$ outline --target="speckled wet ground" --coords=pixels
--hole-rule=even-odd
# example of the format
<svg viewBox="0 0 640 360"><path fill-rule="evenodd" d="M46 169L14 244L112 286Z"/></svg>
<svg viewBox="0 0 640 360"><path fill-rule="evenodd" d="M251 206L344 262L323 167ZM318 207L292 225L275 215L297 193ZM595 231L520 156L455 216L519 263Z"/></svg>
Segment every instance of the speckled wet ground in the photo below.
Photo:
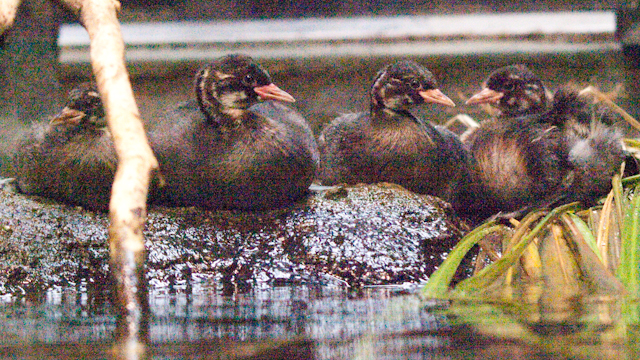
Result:
<svg viewBox="0 0 640 360"><path fill-rule="evenodd" d="M375 185L328 189L311 193L308 198L290 207L263 212L211 211L195 208L174 208L150 207L145 230L147 253L147 276L151 286L162 286L201 277L219 279L227 295L269 285L303 283L330 284L356 289L366 286L417 284L426 281L469 227L455 216L449 205L434 197L417 195L392 184ZM54 286L69 286L82 282L105 283L108 277L107 215L53 203L48 200L0 191L0 293L40 292Z"/></svg>

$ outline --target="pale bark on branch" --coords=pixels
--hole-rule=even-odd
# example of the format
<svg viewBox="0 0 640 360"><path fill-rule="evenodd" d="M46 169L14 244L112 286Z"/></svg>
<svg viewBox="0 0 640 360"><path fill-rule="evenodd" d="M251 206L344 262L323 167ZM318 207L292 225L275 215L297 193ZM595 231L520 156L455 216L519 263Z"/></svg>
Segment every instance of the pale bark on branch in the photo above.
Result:
<svg viewBox="0 0 640 360"><path fill-rule="evenodd" d="M7 30L7 29L13 25L13 24L18 7L21 1L19 0L0 0L0 34Z"/></svg>
<svg viewBox="0 0 640 360"><path fill-rule="evenodd" d="M88 31L91 42L91 61L98 88L105 106L110 130L112 134L119 161L118 168L114 182L110 207L111 219L111 230L122 234L111 234L124 240L123 246L132 251L138 251L143 249L142 235L141 231L146 212L146 198L151 171L158 166L147 140L124 62L124 44L116 14L119 3L111 0L64 0L65 4L78 11L82 23Z"/></svg>
<svg viewBox="0 0 640 360"><path fill-rule="evenodd" d="M157 162L148 143L134 97L124 59L124 44L117 16L119 2L112 0L62 0L64 4L78 13L81 22L88 32L91 42L91 61L98 88L103 101L118 157L118 166L113 184L110 205L110 226L109 230L112 272L116 281L117 303L123 323L117 334L126 349L135 351L138 338L146 335L140 333L148 315L144 273L144 263L145 259L143 229L146 218L146 200L151 173L157 166Z"/></svg>

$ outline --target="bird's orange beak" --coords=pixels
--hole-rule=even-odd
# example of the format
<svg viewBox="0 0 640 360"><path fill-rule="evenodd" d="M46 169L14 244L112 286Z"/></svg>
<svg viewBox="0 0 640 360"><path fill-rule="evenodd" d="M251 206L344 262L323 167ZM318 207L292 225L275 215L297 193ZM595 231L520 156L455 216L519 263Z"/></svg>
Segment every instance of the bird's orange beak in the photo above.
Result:
<svg viewBox="0 0 640 360"><path fill-rule="evenodd" d="M281 89L273 83L265 86L255 87L254 90L259 96L261 100L277 100L285 102L296 102L293 96Z"/></svg>
<svg viewBox="0 0 640 360"><path fill-rule="evenodd" d="M455 107L455 103L438 89L432 89L430 90L420 91L419 94L426 102L436 103L441 104L446 106Z"/></svg>
<svg viewBox="0 0 640 360"><path fill-rule="evenodd" d="M78 125L86 115L84 112L66 107L62 111L55 116L50 122L50 125L55 126L59 125L66 124Z"/></svg>
<svg viewBox="0 0 640 360"><path fill-rule="evenodd" d="M488 88L484 88L484 89L474 95L466 101L467 105L477 104L494 103L501 99L505 93L492 90Z"/></svg>

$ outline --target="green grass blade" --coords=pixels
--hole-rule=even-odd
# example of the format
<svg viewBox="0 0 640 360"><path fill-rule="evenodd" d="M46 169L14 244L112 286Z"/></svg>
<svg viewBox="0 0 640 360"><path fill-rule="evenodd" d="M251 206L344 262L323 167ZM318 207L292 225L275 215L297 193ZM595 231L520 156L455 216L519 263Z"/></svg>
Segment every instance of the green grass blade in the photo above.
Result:
<svg viewBox="0 0 640 360"><path fill-rule="evenodd" d="M470 250L476 244L487 235L502 228L503 227L490 222L476 228L468 234L457 244L437 270L431 275L428 282L421 290L422 295L431 298L441 297L447 293L449 285L454 275L462 260Z"/></svg>
<svg viewBox="0 0 640 360"><path fill-rule="evenodd" d="M636 139L629 138L625 138L624 140L623 138L624 144L628 147L640 148L640 140Z"/></svg>
<svg viewBox="0 0 640 360"><path fill-rule="evenodd" d="M577 231L581 234L585 242L597 256L600 261L604 263L603 259L603 255L597 245L596 239L589 227L581 218L574 214L568 214L569 217L573 222Z"/></svg>
<svg viewBox="0 0 640 360"><path fill-rule="evenodd" d="M640 184L635 189L628 209L625 215L621 232L622 250L621 248L620 263L616 272L616 276L625 286L628 292L636 297L639 293L640 287L640 196Z"/></svg>
<svg viewBox="0 0 640 360"><path fill-rule="evenodd" d="M493 284L498 277L502 274L518 260L526 248L533 240L549 223L567 210L575 207L577 203L572 203L555 208L547 215L509 251L499 260L485 268L476 275L463 281L456 287L456 291L463 293L475 292L483 289Z"/></svg>
<svg viewBox="0 0 640 360"><path fill-rule="evenodd" d="M637 175L629 176L622 179L622 185L627 186L633 185L639 182L640 182L640 174Z"/></svg>

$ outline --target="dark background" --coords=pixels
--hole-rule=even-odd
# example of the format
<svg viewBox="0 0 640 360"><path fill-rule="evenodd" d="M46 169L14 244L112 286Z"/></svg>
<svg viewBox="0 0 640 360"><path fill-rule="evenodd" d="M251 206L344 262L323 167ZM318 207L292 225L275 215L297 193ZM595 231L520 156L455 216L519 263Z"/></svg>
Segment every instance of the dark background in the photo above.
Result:
<svg viewBox="0 0 640 360"><path fill-rule="evenodd" d="M248 19L319 17L402 15L449 14L483 12L540 11L613 10L620 1L609 0L603 1L558 0L528 0L514 1L486 0L464 1L439 0L423 1L395 0L364 1L360 0L328 1L300 1L290 0L286 1L224 0L217 1L197 0L122 0L122 10L121 18L122 22L137 21L227 19L229 20Z"/></svg>

